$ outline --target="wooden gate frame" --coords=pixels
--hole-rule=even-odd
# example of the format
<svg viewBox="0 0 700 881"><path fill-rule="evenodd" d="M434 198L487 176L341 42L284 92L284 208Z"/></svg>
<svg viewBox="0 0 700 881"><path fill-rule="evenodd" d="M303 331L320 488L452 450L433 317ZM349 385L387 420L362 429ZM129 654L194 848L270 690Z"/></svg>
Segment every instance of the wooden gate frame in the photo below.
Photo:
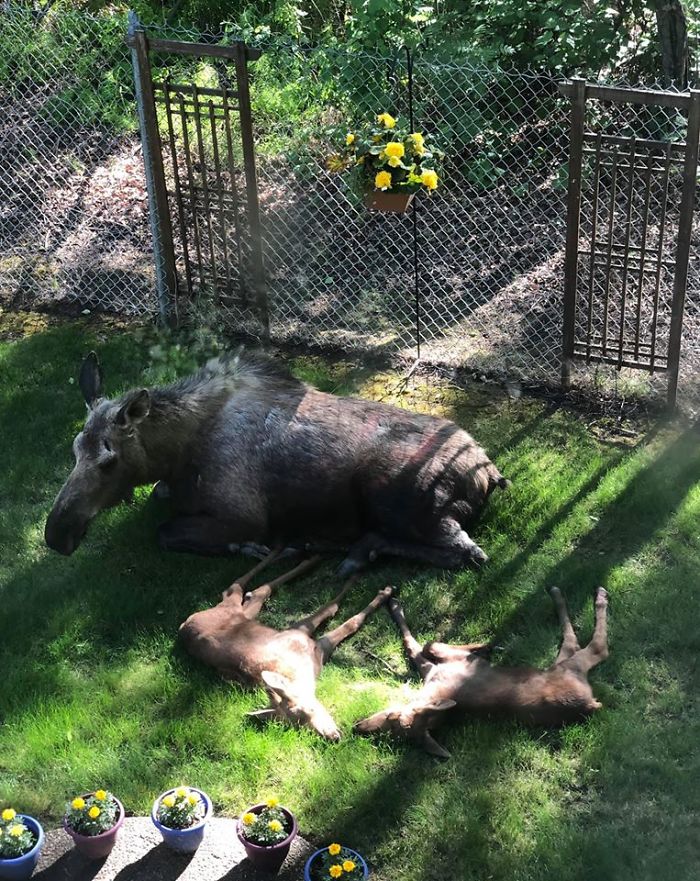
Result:
<svg viewBox="0 0 700 881"><path fill-rule="evenodd" d="M163 145L158 125L150 56L151 51L193 56L223 58L234 62L241 132L241 144L246 185L246 207L248 222L254 295L264 341L269 341L269 315L264 264L248 71L247 62L259 59L261 51L248 46L242 41L235 41L229 45L194 43L149 38L134 12L130 12L127 45L131 47L152 229L160 317L164 323L172 324L177 318L177 275L171 216L163 160Z"/></svg>
<svg viewBox="0 0 700 881"><path fill-rule="evenodd" d="M669 409L674 409L676 405L683 319L687 282L688 266L697 181L698 149L700 130L700 90L691 90L687 93L645 89L631 89L601 86L587 83L584 78L572 78L569 82L559 83L559 92L571 100L571 117L567 209L567 226L564 277L564 305L561 379L563 387L568 389L571 379L571 366L575 356L575 318L576 314L581 200L581 184L586 100L590 98L618 103L642 104L673 107L686 112L688 120L686 133L682 193L678 227L667 363L668 380L667 401Z"/></svg>

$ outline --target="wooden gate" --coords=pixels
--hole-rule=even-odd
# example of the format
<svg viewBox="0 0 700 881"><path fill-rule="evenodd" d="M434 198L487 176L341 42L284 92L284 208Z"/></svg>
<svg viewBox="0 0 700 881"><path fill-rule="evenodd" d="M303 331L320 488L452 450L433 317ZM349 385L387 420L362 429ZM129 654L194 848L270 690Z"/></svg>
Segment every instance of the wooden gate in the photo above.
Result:
<svg viewBox="0 0 700 881"><path fill-rule="evenodd" d="M666 371L668 378L667 404L675 407L680 359L682 328L696 187L700 122L700 91L685 93L605 87L587 84L582 78L560 85L560 91L571 99L571 133L569 163L567 230L565 265L562 382L569 385L572 362L602 363L654 372ZM596 100L603 107L614 105L651 105L680 112L685 123L685 139L643 137L607 131L590 132L587 122L588 109Z"/></svg>
<svg viewBox="0 0 700 881"><path fill-rule="evenodd" d="M127 41L132 51L152 223L161 316L169 320L176 319L181 298L197 303L205 295L215 304L255 310L266 338L269 328L249 89L248 62L259 58L260 52L238 41L230 45L191 43L151 38L132 16ZM194 82L176 82L170 76L154 77L151 54L213 58L220 71L218 88L200 87Z"/></svg>

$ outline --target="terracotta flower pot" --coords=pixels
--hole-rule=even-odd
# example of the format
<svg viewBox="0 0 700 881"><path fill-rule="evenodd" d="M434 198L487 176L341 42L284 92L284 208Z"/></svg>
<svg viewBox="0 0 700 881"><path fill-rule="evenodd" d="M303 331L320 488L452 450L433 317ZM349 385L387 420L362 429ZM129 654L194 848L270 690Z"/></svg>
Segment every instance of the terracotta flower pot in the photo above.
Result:
<svg viewBox="0 0 700 881"><path fill-rule="evenodd" d="M194 853L202 842L205 832L205 828L213 812L212 802L205 792L193 787L187 788L199 795L205 807L205 813L201 820L188 827L181 829L177 829L165 826L157 818L158 809L163 798L167 795L174 793L174 789L165 792L154 802L151 813L151 818L154 824L161 834L166 845L175 851L185 853Z"/></svg>
<svg viewBox="0 0 700 881"><path fill-rule="evenodd" d="M253 843L246 838L243 832L244 826L240 817L236 829L238 838L245 848L248 858L253 865L263 871L275 874L279 871L290 849L292 843L298 832L298 827L296 819L290 811L280 806L281 810L291 824L291 830L288 836L282 841L274 845L264 846ZM259 814L266 806L262 803L248 808L247 813Z"/></svg>
<svg viewBox="0 0 700 881"><path fill-rule="evenodd" d="M328 848L322 848L313 853L306 862L304 869L304 881L316 881L312 873L315 862L320 855L327 852ZM363 874L363 878L367 879L369 876L369 870L366 862L360 854L350 848L345 847L344 850L351 854L356 865L360 867Z"/></svg>
<svg viewBox="0 0 700 881"><path fill-rule="evenodd" d="M30 816L17 814L15 820L25 825L36 837L36 842L32 849L21 856L13 858L0 858L0 879L7 881L23 881L30 878L35 868L40 856L44 841L44 834L43 829L38 821Z"/></svg>
<svg viewBox="0 0 700 881"><path fill-rule="evenodd" d="M369 209L385 213L391 213L402 214L406 212L416 193L394 192L378 190L373 190L366 193L365 200L365 204Z"/></svg>
<svg viewBox="0 0 700 881"><path fill-rule="evenodd" d="M109 855L115 845L118 833L124 821L125 815L122 803L115 798L119 811L115 824L108 830L98 835L92 836L81 834L72 829L64 818L63 823L65 831L73 838L76 848L82 855L89 859L102 859ZM92 793L83 794L82 798L88 798Z"/></svg>

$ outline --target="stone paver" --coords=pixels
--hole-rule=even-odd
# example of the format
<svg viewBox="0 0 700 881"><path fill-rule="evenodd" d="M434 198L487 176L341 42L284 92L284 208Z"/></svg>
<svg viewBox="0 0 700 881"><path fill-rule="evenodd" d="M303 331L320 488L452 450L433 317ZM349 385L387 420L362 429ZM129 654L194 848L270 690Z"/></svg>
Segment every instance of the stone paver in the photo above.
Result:
<svg viewBox="0 0 700 881"><path fill-rule="evenodd" d="M300 836L295 841L278 876L256 872L249 862L235 832L235 820L215 817L209 822L203 843L194 855L177 854L166 847L149 817L132 817L125 820L114 850L105 860L93 862L87 860L77 853L69 836L61 829L48 831L40 861L31 881L263 881L275 877L283 881L302 881L304 863L314 849Z"/></svg>

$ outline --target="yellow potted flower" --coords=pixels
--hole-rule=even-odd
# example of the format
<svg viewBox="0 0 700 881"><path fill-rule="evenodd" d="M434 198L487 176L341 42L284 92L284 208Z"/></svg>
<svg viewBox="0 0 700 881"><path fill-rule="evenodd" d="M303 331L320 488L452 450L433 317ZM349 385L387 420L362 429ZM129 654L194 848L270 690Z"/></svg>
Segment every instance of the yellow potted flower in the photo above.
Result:
<svg viewBox="0 0 700 881"><path fill-rule="evenodd" d="M443 154L430 143L429 137L418 131L411 132L407 127L400 125L394 117L385 112L377 115L372 122L360 130L347 132L342 155L337 154L329 159L328 167L333 170L350 170L358 181L368 207L381 212L404 213L408 208L416 192L423 191L430 193L439 188L441 180L436 167Z"/></svg>
<svg viewBox="0 0 700 881"><path fill-rule="evenodd" d="M304 881L328 881L336 878L345 881L360 881L369 877L369 869L363 857L355 851L334 841L328 846L318 850L309 857L304 870Z"/></svg>
<svg viewBox="0 0 700 881"><path fill-rule="evenodd" d="M242 814L237 823L237 835L244 847L248 858L255 867L274 874L279 870L287 855L298 830L296 818L288 809L280 805L277 797L269 797L266 802L254 805Z"/></svg>
<svg viewBox="0 0 700 881"><path fill-rule="evenodd" d="M124 821L125 815L122 803L109 792L103 789L99 789L94 792L76 796L66 807L63 823L65 830L73 839L77 849L89 859L100 859L106 857L114 847L118 833Z"/></svg>

